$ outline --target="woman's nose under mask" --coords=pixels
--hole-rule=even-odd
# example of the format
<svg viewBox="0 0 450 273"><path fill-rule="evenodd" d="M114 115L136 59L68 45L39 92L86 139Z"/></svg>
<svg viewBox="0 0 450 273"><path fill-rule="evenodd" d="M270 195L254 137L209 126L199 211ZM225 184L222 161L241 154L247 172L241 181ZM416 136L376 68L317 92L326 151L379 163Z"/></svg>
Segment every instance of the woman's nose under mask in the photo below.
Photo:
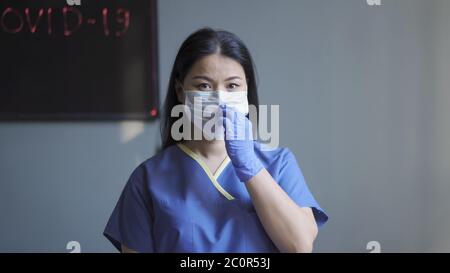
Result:
<svg viewBox="0 0 450 273"><path fill-rule="evenodd" d="M202 130L205 135L208 135L208 138L211 139L211 132L205 132L204 127L205 123L211 124L217 121L219 110L219 105L225 105L235 111L245 114L249 114L249 108L247 96L247 91L185 91L185 107L187 116L196 127Z"/></svg>
<svg viewBox="0 0 450 273"><path fill-rule="evenodd" d="M244 114L248 114L249 110L247 95L247 91L222 91L185 91L185 105L188 106L191 111L196 110L207 111L206 115L210 112L214 112L218 110L219 105L224 105Z"/></svg>

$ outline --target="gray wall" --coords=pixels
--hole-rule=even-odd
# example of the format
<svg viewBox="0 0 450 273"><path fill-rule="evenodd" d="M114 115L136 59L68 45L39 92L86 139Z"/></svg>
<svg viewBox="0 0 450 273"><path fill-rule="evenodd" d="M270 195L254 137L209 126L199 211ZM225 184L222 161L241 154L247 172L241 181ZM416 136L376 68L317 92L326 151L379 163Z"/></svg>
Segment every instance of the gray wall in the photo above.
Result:
<svg viewBox="0 0 450 273"><path fill-rule="evenodd" d="M450 2L445 0L382 0L381 7L369 7L364 0L293 0L289 1L251 0L242 1L180 0L159 0L160 89L164 97L170 70L178 47L188 34L202 26L222 28L237 33L251 50L257 66L262 104L280 104L281 145L289 147L295 153L312 191L331 217L327 226L320 231L315 251L366 252L367 241L380 241L382 251L450 251L450 124L448 120L450 113L450 18ZM80 241L83 252L115 251L102 235L102 230L131 171L142 161L153 155L159 143L158 123L118 122L23 123L0 123L0 251L64 252L67 241Z"/></svg>

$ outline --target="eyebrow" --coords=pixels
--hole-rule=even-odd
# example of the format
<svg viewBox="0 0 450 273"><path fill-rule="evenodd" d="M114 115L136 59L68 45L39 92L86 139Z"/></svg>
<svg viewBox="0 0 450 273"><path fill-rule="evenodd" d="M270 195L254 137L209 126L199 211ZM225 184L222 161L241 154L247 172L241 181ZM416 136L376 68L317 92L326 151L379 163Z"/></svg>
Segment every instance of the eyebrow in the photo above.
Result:
<svg viewBox="0 0 450 273"><path fill-rule="evenodd" d="M197 76L192 77L192 79L203 79L210 82L212 82L214 81L210 78L206 76L199 75ZM235 79L241 79L242 81L242 78L238 76L233 76L231 77L230 77L226 79L225 80L225 81L229 81Z"/></svg>

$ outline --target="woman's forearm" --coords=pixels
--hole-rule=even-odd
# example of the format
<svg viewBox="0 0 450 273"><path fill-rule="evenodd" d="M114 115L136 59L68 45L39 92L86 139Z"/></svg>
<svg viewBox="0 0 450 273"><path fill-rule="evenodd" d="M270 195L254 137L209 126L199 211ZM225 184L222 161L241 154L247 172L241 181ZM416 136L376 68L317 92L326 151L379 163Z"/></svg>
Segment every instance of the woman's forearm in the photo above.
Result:
<svg viewBox="0 0 450 273"><path fill-rule="evenodd" d="M262 169L259 173L247 182L246 186L249 193L258 216L266 232L281 252L311 252L313 247L313 243L317 235L317 226L311 208L301 208L293 201L271 176L266 169Z"/></svg>

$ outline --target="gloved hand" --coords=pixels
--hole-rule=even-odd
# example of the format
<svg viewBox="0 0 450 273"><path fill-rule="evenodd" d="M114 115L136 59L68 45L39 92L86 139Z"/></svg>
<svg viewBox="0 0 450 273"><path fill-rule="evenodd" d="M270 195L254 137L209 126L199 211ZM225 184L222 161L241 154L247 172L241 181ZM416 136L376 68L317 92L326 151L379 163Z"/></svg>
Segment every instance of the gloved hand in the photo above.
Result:
<svg viewBox="0 0 450 273"><path fill-rule="evenodd" d="M242 113L236 111L232 108L228 107L225 105L220 105L220 109L222 110L223 124L225 130L224 135L225 144L228 155L235 169L237 175L241 182L246 182L248 181L264 168L261 162L255 154L254 149L254 142L252 132L252 125L250 120Z"/></svg>

